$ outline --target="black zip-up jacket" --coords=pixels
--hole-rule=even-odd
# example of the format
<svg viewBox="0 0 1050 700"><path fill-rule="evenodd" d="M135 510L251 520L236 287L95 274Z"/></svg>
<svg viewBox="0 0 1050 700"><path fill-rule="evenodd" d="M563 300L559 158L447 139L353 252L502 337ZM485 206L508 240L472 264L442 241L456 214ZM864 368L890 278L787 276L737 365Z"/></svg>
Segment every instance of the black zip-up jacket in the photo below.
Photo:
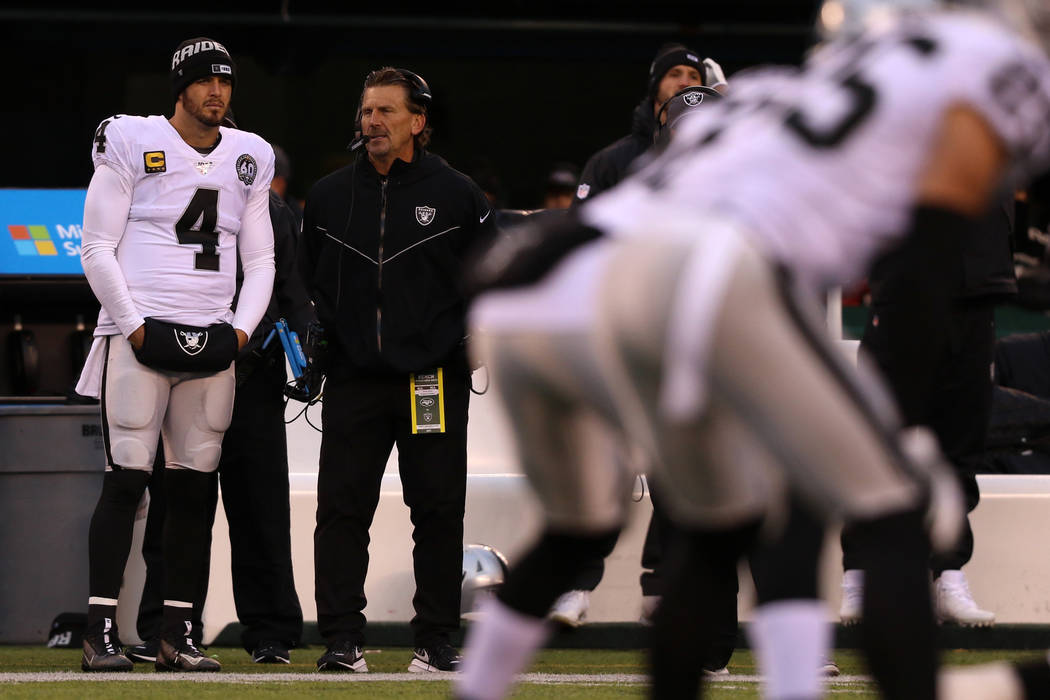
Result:
<svg viewBox="0 0 1050 700"><path fill-rule="evenodd" d="M496 235L495 217L482 191L471 179L450 167L441 157L420 150L410 164L397 159L386 177L380 175L365 155L317 182L307 196L300 253L301 270L330 344L329 375L386 374L416 372L439 367L466 372L465 301L461 290L462 264L468 249Z"/></svg>
<svg viewBox="0 0 1050 700"><path fill-rule="evenodd" d="M632 127L630 133L591 156L585 165L581 175L578 189L572 204L574 206L611 188L625 178L632 162L652 147L658 126L654 113L654 103L652 98L646 97L635 108L632 114Z"/></svg>
<svg viewBox="0 0 1050 700"><path fill-rule="evenodd" d="M954 261L946 260L944 264L949 266L949 281L953 288L951 297L957 301L1001 302L1016 295L1018 290L1013 264L1012 235L1014 223L1014 200L1011 192L1006 199L992 208L977 224L961 231L953 254L957 257ZM909 276L903 272L910 263L914 243L910 245L905 241L897 248L892 249L875 262L869 275L873 303L908 302L914 292Z"/></svg>

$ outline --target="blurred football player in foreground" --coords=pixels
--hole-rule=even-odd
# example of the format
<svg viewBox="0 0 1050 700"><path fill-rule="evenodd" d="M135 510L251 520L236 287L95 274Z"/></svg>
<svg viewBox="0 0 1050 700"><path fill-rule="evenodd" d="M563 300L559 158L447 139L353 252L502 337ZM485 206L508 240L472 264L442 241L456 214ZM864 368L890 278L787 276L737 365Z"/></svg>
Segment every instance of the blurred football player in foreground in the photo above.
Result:
<svg viewBox="0 0 1050 700"><path fill-rule="evenodd" d="M937 697L935 631L927 568L930 549L953 544L963 511L957 485L928 431L901 431L893 406L873 376L848 368L808 307L815 292L859 278L874 256L906 237L912 246L923 314L936 334L961 269L959 233L977 222L998 192L1045 166L1050 155L1050 62L1033 40L1050 39L1041 4L1017 0L992 13L983 9L886 14L867 33L825 45L800 70L770 69L736 77L730 97L682 124L667 151L566 221L516 230L476 267L473 326L518 435L519 456L546 509L547 526L539 542L519 561L468 641L460 698L499 698L549 633L542 617L595 541L622 527L632 474L618 455L627 439L653 454L674 516L686 531L687 548L655 616L651 661L654 697L696 697L701 679L695 652L709 642L702 616L710 582L703 563L714 557L739 559L766 529L775 530L788 483L823 517L850 522L861 540L866 578L863 639L869 666L885 697L912 700ZM821 691L814 655L826 642L826 630L783 605L756 615L758 661L768 669L784 662L763 657L763 647L794 647L807 661L788 674L793 698L817 698ZM1031 695L1045 679L1037 672L1023 677Z"/></svg>

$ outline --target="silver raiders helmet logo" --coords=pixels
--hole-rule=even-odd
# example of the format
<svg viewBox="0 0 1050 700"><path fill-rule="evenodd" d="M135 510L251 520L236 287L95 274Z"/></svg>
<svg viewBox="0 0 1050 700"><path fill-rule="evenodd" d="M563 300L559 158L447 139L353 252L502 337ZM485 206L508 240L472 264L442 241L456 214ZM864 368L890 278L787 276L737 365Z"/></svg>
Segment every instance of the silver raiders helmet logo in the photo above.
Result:
<svg viewBox="0 0 1050 700"><path fill-rule="evenodd" d="M415 216L418 223L423 226L429 225L434 219L436 212L435 208L427 206L417 206L415 209Z"/></svg>
<svg viewBox="0 0 1050 700"><path fill-rule="evenodd" d="M198 354L205 348L208 338L208 333L199 331L190 331L176 330L176 337L180 347L185 353L192 356Z"/></svg>

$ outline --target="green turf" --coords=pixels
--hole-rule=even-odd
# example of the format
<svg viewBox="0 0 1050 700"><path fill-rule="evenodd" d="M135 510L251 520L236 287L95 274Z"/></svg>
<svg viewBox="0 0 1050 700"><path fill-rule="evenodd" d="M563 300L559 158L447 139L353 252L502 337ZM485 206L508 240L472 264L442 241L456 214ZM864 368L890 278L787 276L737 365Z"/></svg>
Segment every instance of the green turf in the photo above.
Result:
<svg viewBox="0 0 1050 700"><path fill-rule="evenodd" d="M297 696L319 696L327 698L397 698L401 700L450 697L451 683L443 681L414 682L409 681L346 683L304 682L245 684L174 682L144 685L137 683L64 680L44 683L7 684L0 687L0 698L101 698L108 700L140 699L144 696L196 700L215 698L263 698ZM644 655L640 651L553 649L541 652L529 671L560 674L644 674ZM38 646L0 646L0 672L35 672L78 671L80 650L50 649ZM511 697L530 700L536 698L643 698L647 693L644 685L521 684ZM212 647L207 652L220 660L226 672L267 674L314 671L316 658L324 650L311 648L293 650L291 665L257 665L241 649ZM1043 657L1045 651L982 651L953 650L945 653L944 659L947 664L969 664L1000 660L1027 660ZM372 672L404 672L411 657L411 650L402 647L367 650L366 659ZM758 684L730 682L710 685L704 695L714 700L739 700L760 698ZM835 652L834 658L845 675L864 674L866 670L858 653L850 649ZM755 673L754 659L749 651L741 650L734 654L729 666L731 673L749 675ZM834 697L877 698L870 684L836 687ZM152 664L139 664L133 674L153 674Z"/></svg>
<svg viewBox="0 0 1050 700"><path fill-rule="evenodd" d="M375 682L348 684L281 684L271 683L255 685L239 684L207 684L175 683L145 688L129 683L98 683L91 685L80 682L58 682L60 683L11 685L4 686L0 694L3 698L55 698L59 699L90 698L121 700L141 700L145 697L198 699L205 700L216 698L286 698L291 696L337 698L398 698L410 700L451 697L451 684L447 682ZM559 686L524 686L511 697L530 700L536 698L583 699L612 698L644 698L644 687L590 686ZM713 698L757 698L758 694L744 695L717 695Z"/></svg>

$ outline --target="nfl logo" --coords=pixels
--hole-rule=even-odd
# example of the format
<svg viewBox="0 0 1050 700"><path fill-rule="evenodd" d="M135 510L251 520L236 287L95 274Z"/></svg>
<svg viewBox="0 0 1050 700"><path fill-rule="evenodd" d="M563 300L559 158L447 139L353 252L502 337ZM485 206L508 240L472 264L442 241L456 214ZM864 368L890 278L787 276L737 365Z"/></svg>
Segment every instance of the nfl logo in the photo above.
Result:
<svg viewBox="0 0 1050 700"><path fill-rule="evenodd" d="M687 106L694 107L702 103L703 99L703 94L697 90L693 92L690 92L684 95L684 101Z"/></svg>
<svg viewBox="0 0 1050 700"><path fill-rule="evenodd" d="M432 207L424 206L417 206L415 209L415 215L418 223L423 226L429 225L434 219L437 210Z"/></svg>

